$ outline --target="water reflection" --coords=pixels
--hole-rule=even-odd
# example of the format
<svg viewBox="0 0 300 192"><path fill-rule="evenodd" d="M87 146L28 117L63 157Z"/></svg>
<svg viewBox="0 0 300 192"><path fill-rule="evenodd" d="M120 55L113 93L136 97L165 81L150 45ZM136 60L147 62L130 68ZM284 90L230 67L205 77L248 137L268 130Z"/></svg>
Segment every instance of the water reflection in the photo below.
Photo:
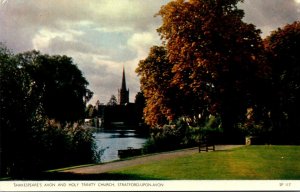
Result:
<svg viewBox="0 0 300 192"><path fill-rule="evenodd" d="M140 135L136 134L135 130L108 130L98 129L94 134L96 143L98 148L98 150L104 150L103 154L101 156L101 162L107 162L119 159L118 154L118 150L123 149L127 149L128 147L137 148L142 148L143 144L146 142L147 138L139 136Z"/></svg>

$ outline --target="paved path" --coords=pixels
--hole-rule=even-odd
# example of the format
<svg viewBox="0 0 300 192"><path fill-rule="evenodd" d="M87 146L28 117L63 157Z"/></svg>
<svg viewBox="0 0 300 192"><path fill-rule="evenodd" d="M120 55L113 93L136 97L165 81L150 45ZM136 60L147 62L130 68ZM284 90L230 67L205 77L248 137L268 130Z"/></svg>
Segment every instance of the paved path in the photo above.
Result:
<svg viewBox="0 0 300 192"><path fill-rule="evenodd" d="M156 154L149 155L138 157L132 159L126 160L117 161L108 163L85 167L70 169L62 171L63 172L79 174L96 174L103 173L116 170L127 167L144 164L156 161L173 158L189 155L194 154L199 152L197 148L191 148L189 149L181 150ZM228 150L231 149L243 146L244 145L216 145L215 148L216 151Z"/></svg>

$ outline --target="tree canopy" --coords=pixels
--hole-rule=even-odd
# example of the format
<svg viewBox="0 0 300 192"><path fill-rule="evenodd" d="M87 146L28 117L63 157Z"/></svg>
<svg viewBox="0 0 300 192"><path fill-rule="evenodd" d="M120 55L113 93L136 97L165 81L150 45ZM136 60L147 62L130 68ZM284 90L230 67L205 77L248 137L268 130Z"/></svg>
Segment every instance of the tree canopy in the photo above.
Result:
<svg viewBox="0 0 300 192"><path fill-rule="evenodd" d="M136 71L140 77L141 86L141 90L142 90L147 102L146 106L144 110L145 116L145 121L149 124L153 126L158 125L162 125L166 123L174 117L172 110L172 103L167 102L172 100L164 95L168 94L168 95L172 96L169 92L171 91L170 82L172 78L171 70L171 66L168 61L165 48L163 47L154 46L150 50L149 56L145 60L141 60Z"/></svg>
<svg viewBox="0 0 300 192"><path fill-rule="evenodd" d="M117 99L115 95L111 95L111 97L107 104L109 106L116 106L118 104Z"/></svg>
<svg viewBox="0 0 300 192"><path fill-rule="evenodd" d="M185 102L185 106L190 101L189 108L192 110L181 110L189 107L183 107L172 111L172 115L177 114L191 116L200 116L204 117L210 114L219 114L222 118L223 127L228 130L235 126L236 121L244 116L246 109L249 105L251 92L253 92L253 84L256 74L259 69L259 60L262 50L262 42L260 36L260 30L255 29L254 25L244 23L242 20L244 12L236 7L239 0L226 1L212 0L214 1L192 0L188 1L178 0L173 1L162 7L158 14L162 19L164 24L157 30L161 36L166 51L165 56L165 60L152 61L157 69L150 70L147 68L143 69L139 66L137 71L141 78L142 87L146 98L154 97L159 94L162 96L160 100L166 100L166 94L153 91L146 86L153 80L153 85L162 86L164 91L174 87L179 88L174 93L184 94L180 97L186 97ZM147 99L146 112L163 107L166 102L159 102L159 100L152 103ZM140 65L153 58L153 48L152 48L147 59L140 62ZM152 71L150 78L141 74L142 69L146 75L146 70ZM154 74L165 81L153 79ZM147 112L145 116L157 122L155 118L150 117ZM162 59L158 55L156 59ZM169 74L164 78L163 74ZM167 112L163 112L165 116Z"/></svg>
<svg viewBox="0 0 300 192"><path fill-rule="evenodd" d="M274 136L277 137L277 142L290 141L298 140L300 143L299 132L300 134L299 114L298 107L300 104L300 81L299 83L300 75L300 58L299 54L300 46L300 22L298 21L284 26L284 27L272 32L273 33L264 40L265 48L267 52L267 56L269 64L272 70L271 72L270 81L271 88L269 88L271 94L270 99L266 102L270 109L271 119L274 131L273 132Z"/></svg>
<svg viewBox="0 0 300 192"><path fill-rule="evenodd" d="M273 141L281 137L285 137L286 141L299 142L299 123L297 119L297 107L299 103L299 47L299 21L290 24L273 32L270 36L263 40L260 35L260 30L253 25L243 22L244 12L236 6L243 0L231 0L227 1L215 0L208 1L202 0L174 0L162 7L157 15L162 17L163 24L157 30L162 40L162 46L153 46L146 59L140 61L136 72L140 76L141 88L146 100L146 105L144 112L146 122L153 127L160 127L180 117L185 117L201 126L205 126L205 124L212 115L219 118L226 138L232 142L241 134L266 134Z"/></svg>
<svg viewBox="0 0 300 192"><path fill-rule="evenodd" d="M94 157L92 136L87 132L79 128L75 122L80 122L84 116L85 104L91 98L92 93L87 87L88 83L70 57L56 55L54 56L44 55L36 51L27 52L16 55L12 53L1 43L0 50L0 131L0 145L1 151L0 175L13 175L28 174L28 168L32 173L39 169L65 165L67 163L76 162L89 163ZM86 155L78 157L79 152Z"/></svg>
<svg viewBox="0 0 300 192"><path fill-rule="evenodd" d="M84 117L85 104L92 96L92 92L87 88L88 82L82 75L82 73L74 63L70 57L57 55L51 56L47 55L43 55L35 51L28 52L17 55L18 61L30 76L32 78L33 86L40 91L41 97L41 104L47 116L51 119L55 119L62 122L64 121L73 122L78 120Z"/></svg>

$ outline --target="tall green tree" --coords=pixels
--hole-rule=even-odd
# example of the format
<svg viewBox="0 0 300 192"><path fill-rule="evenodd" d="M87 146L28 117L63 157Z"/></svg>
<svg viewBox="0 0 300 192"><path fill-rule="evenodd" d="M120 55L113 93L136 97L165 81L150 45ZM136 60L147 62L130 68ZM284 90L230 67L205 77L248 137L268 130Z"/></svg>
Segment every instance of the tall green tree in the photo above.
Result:
<svg viewBox="0 0 300 192"><path fill-rule="evenodd" d="M41 116L43 115L40 106L40 93L34 89L34 83L28 73L24 70L24 66L18 62L17 58L6 48L4 44L0 44L0 49L0 122L0 127L1 135L0 133L1 152L0 159L1 175L9 172L22 171L24 164L25 158L20 158L28 155L32 155L31 151L27 150L32 143L31 134L34 128L40 128L42 121ZM19 170L12 170L13 166L18 166Z"/></svg>
<svg viewBox="0 0 300 192"><path fill-rule="evenodd" d="M51 56L47 55L43 55L35 51L20 54L17 56L19 61L32 78L36 85L35 85L41 92L42 106L46 114L50 119L54 119L60 122L74 122L83 118L86 103L92 96L92 92L87 88L88 84L87 80L83 77L82 73L74 63L70 57L57 55Z"/></svg>
<svg viewBox="0 0 300 192"><path fill-rule="evenodd" d="M272 70L271 73L271 91L270 89L271 96L268 101L271 113L270 112L273 130L273 136L277 143L290 143L288 142L300 143L300 137L299 110L298 106L300 106L300 57L299 53L300 47L300 22L297 21L286 26L275 31L264 40L265 48L267 52L267 57Z"/></svg>
<svg viewBox="0 0 300 192"><path fill-rule="evenodd" d="M204 114L215 114L220 116L222 120L222 126L229 137L233 136L235 124L243 119L247 109L251 104L251 96L254 90L255 85L256 73L259 69L259 64L262 48L262 42L260 36L260 31L256 29L254 25L245 23L243 21L244 12L237 7L237 3L242 2L241 0L230 0L226 1L216 0L191 0L187 1L183 0L177 0L169 3L161 8L158 15L162 17L163 23L158 30L163 40L167 50L168 60L172 65L172 73L174 74L171 84L176 86L189 95L194 95L194 113L202 114L204 109L209 112Z"/></svg>
<svg viewBox="0 0 300 192"><path fill-rule="evenodd" d="M15 55L10 52L1 43L0 50L0 131L0 146L1 150L0 159L0 175L5 175L16 176L27 175L43 169L72 164L77 162L88 163L94 156L93 150L92 135L85 131L70 123L81 120L81 112L84 108L85 100L89 99L92 93L87 88L87 83L77 67L65 56L53 56L43 55L36 51ZM66 101L67 98L73 101L71 110L63 107L69 106L60 101L54 99L60 99ZM61 123L61 126L51 124L51 119ZM60 59L67 60L63 65ZM66 92L59 92L64 87ZM55 105L49 108L49 103ZM59 109L66 113L62 115ZM77 154L86 154L81 157ZM62 97L54 97L57 94ZM68 122L68 127L64 125ZM61 66L52 67L60 64ZM61 106L56 103L60 102ZM66 77L62 77L64 73Z"/></svg>

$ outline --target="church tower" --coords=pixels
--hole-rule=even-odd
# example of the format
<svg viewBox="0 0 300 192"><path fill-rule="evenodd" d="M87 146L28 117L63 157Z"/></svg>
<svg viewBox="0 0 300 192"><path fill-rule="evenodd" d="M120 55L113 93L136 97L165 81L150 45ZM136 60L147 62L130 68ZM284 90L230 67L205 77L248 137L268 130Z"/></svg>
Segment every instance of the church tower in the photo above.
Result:
<svg viewBox="0 0 300 192"><path fill-rule="evenodd" d="M123 66L123 71L122 80L121 89L118 90L119 96L119 103L120 105L124 105L128 103L129 103L129 89L127 90L126 86L125 71L124 67Z"/></svg>

